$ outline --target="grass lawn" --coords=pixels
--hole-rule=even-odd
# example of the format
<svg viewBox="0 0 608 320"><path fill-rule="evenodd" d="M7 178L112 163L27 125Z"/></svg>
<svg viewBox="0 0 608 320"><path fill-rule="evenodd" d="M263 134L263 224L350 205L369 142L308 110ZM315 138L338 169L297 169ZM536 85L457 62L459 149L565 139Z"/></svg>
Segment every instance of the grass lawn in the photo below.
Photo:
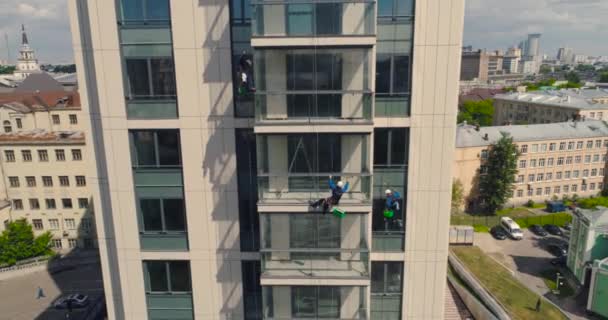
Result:
<svg viewBox="0 0 608 320"><path fill-rule="evenodd" d="M543 301L540 313L535 311L535 306L539 296L530 290L512 276L510 272L485 254L477 247L452 247L451 249L465 266L468 268L488 291L505 307L513 319L536 319L540 320L551 319L568 319L555 307L547 302Z"/></svg>
<svg viewBox="0 0 608 320"><path fill-rule="evenodd" d="M556 290L556 273L559 271L556 269L547 269L541 273L543 280L547 286L551 290ZM565 298L574 295L575 291L568 283L564 278L560 281L564 284L560 288L560 292L558 296L561 298Z"/></svg>
<svg viewBox="0 0 608 320"><path fill-rule="evenodd" d="M517 207L515 208L507 208L500 210L497 211L496 215L499 216L506 216L510 217L514 219L528 217L532 216L536 216L537 214L527 208L523 207Z"/></svg>

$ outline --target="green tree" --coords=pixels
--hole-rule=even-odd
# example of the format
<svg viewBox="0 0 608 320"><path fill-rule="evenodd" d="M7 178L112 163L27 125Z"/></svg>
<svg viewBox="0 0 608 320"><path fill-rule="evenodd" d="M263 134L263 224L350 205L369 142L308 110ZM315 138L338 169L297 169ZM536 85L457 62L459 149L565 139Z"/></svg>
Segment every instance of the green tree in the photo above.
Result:
<svg viewBox="0 0 608 320"><path fill-rule="evenodd" d="M453 181L452 188L452 193L451 210L452 214L460 212L462 207L464 203L464 188L462 182L458 179L457 179Z"/></svg>
<svg viewBox="0 0 608 320"><path fill-rule="evenodd" d="M488 99L481 101L465 101L458 115L457 120L459 124L465 121L472 124L477 124L481 126L491 126L494 112L493 101L492 99Z"/></svg>
<svg viewBox="0 0 608 320"><path fill-rule="evenodd" d="M511 196L513 191L513 185L515 182L515 175L517 172L517 161L519 154L517 146L513 143L513 139L503 132L501 139L499 140L489 148L488 158L485 164L488 173L480 175L479 189L479 199L484 209L492 213L501 208Z"/></svg>
<svg viewBox="0 0 608 320"><path fill-rule="evenodd" d="M565 79L569 82L577 84L581 81L579 76L577 72L573 71L572 71L565 74Z"/></svg>
<svg viewBox="0 0 608 320"><path fill-rule="evenodd" d="M552 72L552 68L550 66L546 65L542 65L540 68L540 74L546 74Z"/></svg>
<svg viewBox="0 0 608 320"><path fill-rule="evenodd" d="M604 72L600 74L599 82L602 83L608 83L608 71L606 72Z"/></svg>
<svg viewBox="0 0 608 320"><path fill-rule="evenodd" d="M47 254L51 254L50 243L52 237L49 232L43 234L37 237L34 237L32 227L25 219L21 219L9 223L0 236L0 264L13 264L20 260Z"/></svg>
<svg viewBox="0 0 608 320"><path fill-rule="evenodd" d="M565 84L563 84L557 87L560 89L564 89L577 88L581 88L583 84L579 83L568 82Z"/></svg>
<svg viewBox="0 0 608 320"><path fill-rule="evenodd" d="M15 71L16 67L14 66L4 65L0 65L0 74L11 74Z"/></svg>

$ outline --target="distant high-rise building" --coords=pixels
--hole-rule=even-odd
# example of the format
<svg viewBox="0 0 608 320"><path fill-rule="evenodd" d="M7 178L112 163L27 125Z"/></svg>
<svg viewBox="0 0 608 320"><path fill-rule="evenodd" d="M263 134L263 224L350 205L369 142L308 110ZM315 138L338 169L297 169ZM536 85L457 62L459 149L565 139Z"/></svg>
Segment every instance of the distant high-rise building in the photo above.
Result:
<svg viewBox="0 0 608 320"><path fill-rule="evenodd" d="M460 80L467 81L476 80L484 82L488 80L489 63L490 57L488 53L482 50L478 50L476 51L466 51L462 52L461 73Z"/></svg>
<svg viewBox="0 0 608 320"><path fill-rule="evenodd" d="M525 55L529 57L537 57L541 54L539 53L540 47L540 40L541 34L529 34L528 37L526 48Z"/></svg>
<svg viewBox="0 0 608 320"><path fill-rule="evenodd" d="M573 63L574 53L572 48L564 47L565 48L560 48L558 51L557 58L560 62L565 63Z"/></svg>

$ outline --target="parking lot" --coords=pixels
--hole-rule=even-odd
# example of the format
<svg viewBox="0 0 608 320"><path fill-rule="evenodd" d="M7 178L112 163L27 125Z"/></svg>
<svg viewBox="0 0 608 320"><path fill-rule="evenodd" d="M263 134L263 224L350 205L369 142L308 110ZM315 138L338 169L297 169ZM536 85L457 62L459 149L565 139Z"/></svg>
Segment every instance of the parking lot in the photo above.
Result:
<svg viewBox="0 0 608 320"><path fill-rule="evenodd" d="M559 300L551 295L540 274L544 271L556 268L550 263L556 257L547 251L547 247L551 244L564 244L567 246L568 240L566 236L562 237L550 235L543 237L537 236L527 229L523 229L524 237L521 241L516 241L509 238L505 240L496 240L488 233L476 233L474 242L476 246L480 247L484 252L513 272L514 276L529 288L537 293L549 298L567 312L572 319L590 319L585 312L584 301L580 301L583 295ZM562 268L562 274L567 273Z"/></svg>
<svg viewBox="0 0 608 320"><path fill-rule="evenodd" d="M0 281L0 320L30 320L34 319L55 320L66 320L66 310L56 310L50 306L53 301L66 294L79 292L88 295L91 301L89 307L103 297L103 287L101 273L99 264L89 264L66 269L50 274L47 270L11 279ZM87 309L75 309L70 319L78 320L85 313ZM38 287L42 287L45 297L36 300Z"/></svg>

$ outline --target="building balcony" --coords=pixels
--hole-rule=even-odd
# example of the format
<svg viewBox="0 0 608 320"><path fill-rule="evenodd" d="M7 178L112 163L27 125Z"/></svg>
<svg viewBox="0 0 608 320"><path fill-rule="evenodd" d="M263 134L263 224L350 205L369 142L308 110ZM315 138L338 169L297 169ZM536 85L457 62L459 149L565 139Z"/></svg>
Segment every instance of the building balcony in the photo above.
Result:
<svg viewBox="0 0 608 320"><path fill-rule="evenodd" d="M286 283L294 279L369 279L369 254L367 237L368 229L367 225L368 213L348 213L342 218L338 218L329 213L325 215L314 213L265 213L260 216L261 228L262 247L260 251L262 258L262 282L269 280L288 279Z"/></svg>
<svg viewBox="0 0 608 320"><path fill-rule="evenodd" d="M345 1L336 0L324 1L312 0L290 1L277 1L253 1L252 46L283 46L326 45L332 46L341 45L359 45L364 44L369 45L375 43L375 1L365 1L361 0Z"/></svg>
<svg viewBox="0 0 608 320"><path fill-rule="evenodd" d="M357 91L348 92L340 91L324 92L316 91L290 91L283 93L271 93L263 92L256 94L256 125L279 125L342 124L373 124L372 119L373 94L369 92Z"/></svg>
<svg viewBox="0 0 608 320"><path fill-rule="evenodd" d="M367 289L363 286L262 286L263 306L263 319L281 320L304 319L360 320L368 319L367 300Z"/></svg>
<svg viewBox="0 0 608 320"><path fill-rule="evenodd" d="M329 182L331 176L335 183L341 180L349 185L347 192L341 198L340 205L348 204L353 205L371 204L371 185L370 158L369 154L370 147L370 134L346 134L324 133L311 134L302 133L292 134L258 134L256 141L258 176L258 196L259 204L298 205L307 204L309 200L315 200L328 197L331 193Z"/></svg>

